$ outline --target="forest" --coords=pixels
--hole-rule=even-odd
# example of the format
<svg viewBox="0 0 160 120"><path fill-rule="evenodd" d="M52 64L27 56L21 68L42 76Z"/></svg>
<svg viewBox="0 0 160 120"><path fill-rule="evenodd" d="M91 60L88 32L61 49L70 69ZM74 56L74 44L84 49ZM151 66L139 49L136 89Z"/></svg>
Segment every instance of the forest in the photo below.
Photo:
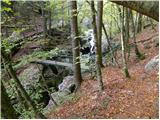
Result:
<svg viewBox="0 0 160 120"><path fill-rule="evenodd" d="M19 0L1 0L1 75L1 118L4 119L92 119L159 119L159 28L159 1L129 1L95 0L43 0L39 1Z"/></svg>

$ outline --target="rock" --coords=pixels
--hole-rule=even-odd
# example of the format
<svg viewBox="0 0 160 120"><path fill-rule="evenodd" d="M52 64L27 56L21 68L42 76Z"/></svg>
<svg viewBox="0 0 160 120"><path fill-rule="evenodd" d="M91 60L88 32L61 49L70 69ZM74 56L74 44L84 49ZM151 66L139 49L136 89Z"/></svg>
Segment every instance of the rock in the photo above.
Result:
<svg viewBox="0 0 160 120"><path fill-rule="evenodd" d="M19 76L20 77L22 81L21 82L25 89L28 90L32 90L35 85L36 87L36 85L39 80L40 74L39 68L38 70L37 66L32 64L33 65L31 65L24 70ZM42 68L42 66L38 66L40 67L41 70Z"/></svg>
<svg viewBox="0 0 160 120"><path fill-rule="evenodd" d="M51 95L55 102L59 105L63 103L65 101L69 99L72 94L71 95L66 91L62 91L64 92L57 91L59 92L55 92L51 94ZM43 110L44 112L48 112L52 110L52 109L56 107L56 106L52 100L50 99L49 103L48 104Z"/></svg>
<svg viewBox="0 0 160 120"><path fill-rule="evenodd" d="M62 83L58 86L59 90L59 91L64 92L68 91L66 92L71 93L72 93L76 87L76 82L75 84L74 77L72 76L68 76L64 78Z"/></svg>
<svg viewBox="0 0 160 120"><path fill-rule="evenodd" d="M92 22L90 18L86 17L85 17L82 22L82 24L88 28L88 29L91 28L92 24Z"/></svg>
<svg viewBox="0 0 160 120"><path fill-rule="evenodd" d="M150 49L151 47L149 43L145 43L144 46L145 49Z"/></svg>
<svg viewBox="0 0 160 120"><path fill-rule="evenodd" d="M159 67L159 55L156 56L148 62L145 66L145 72L148 73L152 73L153 71L157 71L158 73Z"/></svg>
<svg viewBox="0 0 160 120"><path fill-rule="evenodd" d="M159 45L159 38L157 37L153 39L154 45L156 47L160 46Z"/></svg>
<svg viewBox="0 0 160 120"><path fill-rule="evenodd" d="M30 66L26 68L23 72L20 73L19 77L20 77L22 81L21 82L24 87L27 91L28 92L33 96L38 93L41 97L37 100L39 104L40 103L43 103L45 108L46 105L47 107L50 98L48 94L49 93L45 91L42 86L45 86L44 82L41 81L42 78L41 73L37 67L37 65L33 64L30 65ZM46 83L50 89L50 87L52 87L56 90L58 90L58 85L62 82L63 78L63 76L62 75L58 76L55 75L55 73L53 73L53 69L50 68L54 66L49 67L45 67L41 65L39 65L40 70L43 70L43 74L45 78L46 82Z"/></svg>
<svg viewBox="0 0 160 120"><path fill-rule="evenodd" d="M14 31L9 38L9 40L10 44L14 43L21 39L23 37L21 36L19 31Z"/></svg>

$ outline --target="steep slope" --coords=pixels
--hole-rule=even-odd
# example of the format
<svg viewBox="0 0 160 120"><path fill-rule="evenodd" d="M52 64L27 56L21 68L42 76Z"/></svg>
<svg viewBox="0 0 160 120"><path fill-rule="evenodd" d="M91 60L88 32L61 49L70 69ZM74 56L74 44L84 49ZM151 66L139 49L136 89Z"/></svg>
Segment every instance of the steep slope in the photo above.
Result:
<svg viewBox="0 0 160 120"><path fill-rule="evenodd" d="M88 79L84 80L80 89L76 94L76 98L72 101L65 102L64 104L46 115L50 118L62 118L60 119L67 118L88 118L93 119L100 118L104 119L111 118L117 118L121 119L126 118L159 118L159 82L158 71L154 73L150 74L145 73L144 67L149 60L158 54L158 47L155 46L155 43L158 38L158 26L156 32L150 28L145 29L143 32L137 35L138 46L139 46L141 52L144 53L146 58L143 60L136 60L135 54L133 50L131 51L131 55L129 63L129 71L132 77L129 79L124 78L121 68L112 67L112 66L105 67L102 71L103 75L103 79L105 88L103 92L99 93L98 88L97 81L88 78ZM150 47L145 47L146 44Z"/></svg>

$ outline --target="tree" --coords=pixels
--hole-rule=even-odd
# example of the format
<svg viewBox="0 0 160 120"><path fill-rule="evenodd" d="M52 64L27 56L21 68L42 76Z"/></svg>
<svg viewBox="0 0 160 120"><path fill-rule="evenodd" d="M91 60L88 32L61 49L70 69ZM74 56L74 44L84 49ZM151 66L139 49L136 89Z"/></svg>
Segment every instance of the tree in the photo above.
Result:
<svg viewBox="0 0 160 120"><path fill-rule="evenodd" d="M45 39L47 36L47 17L45 16L45 12L44 8L41 7L42 14L43 26L43 33Z"/></svg>
<svg viewBox="0 0 160 120"><path fill-rule="evenodd" d="M133 13L131 12L132 28L133 30L133 38L135 51L136 57L139 59L144 59L144 57L140 52L137 45L136 40L136 27L135 26L136 22L134 22Z"/></svg>
<svg viewBox="0 0 160 120"><path fill-rule="evenodd" d="M124 46L126 50L127 53L128 51L128 58L129 60L130 52L129 39L130 38L129 29L129 24L130 20L129 22L130 18L130 10L127 8L125 8L125 29L124 27L125 31L125 39L124 41L125 43L124 42L125 46Z"/></svg>
<svg viewBox="0 0 160 120"><path fill-rule="evenodd" d="M102 37L102 29L103 15L103 1L98 1L97 6L97 28L98 42L98 47L99 51L98 49L99 53L99 57L98 55L99 59L98 57L100 65L101 66L103 66L102 59L102 52L101 45L102 41L101 43L102 39L101 41Z"/></svg>
<svg viewBox="0 0 160 120"><path fill-rule="evenodd" d="M52 21L52 10L53 9L49 8L48 13L48 28L49 34L51 37L51 33Z"/></svg>
<svg viewBox="0 0 160 120"><path fill-rule="evenodd" d="M126 56L126 50L125 43L125 39L124 26L125 28L124 23L124 6L123 9L121 13L120 14L121 28L121 39L122 53L123 65L124 63L123 67L124 66L123 68L125 76L126 77L130 78L128 77L130 77L127 65Z"/></svg>
<svg viewBox="0 0 160 120"><path fill-rule="evenodd" d="M110 1L115 3L131 9L136 11L142 14L150 17L156 20L157 21L159 21L159 2L157 1Z"/></svg>
<svg viewBox="0 0 160 120"><path fill-rule="evenodd" d="M142 21L143 15L139 13L137 13L137 22L136 29L136 33L138 33L142 31Z"/></svg>
<svg viewBox="0 0 160 120"><path fill-rule="evenodd" d="M10 98L9 98L5 88L3 84L3 82L1 82L1 111L2 113L1 114L2 118L9 119L17 119L18 117L18 113L17 112L13 107L11 103Z"/></svg>
<svg viewBox="0 0 160 120"><path fill-rule="evenodd" d="M104 88L102 78L101 68L99 58L99 54L100 52L98 47L101 47L97 44L99 44L98 39L97 31L96 20L96 15L94 14L96 14L94 5L94 1L91 1L91 6L92 16L93 22L92 20L93 30L95 42L96 48L95 46L96 60L96 73L97 71L96 75L97 73L96 77L97 75L97 80L99 84L100 90L103 90Z"/></svg>
<svg viewBox="0 0 160 120"><path fill-rule="evenodd" d="M41 118L45 119L46 117L40 112L39 111L36 107L36 106L33 101L32 101L30 97L20 82L20 81L17 76L16 73L13 69L10 61L11 61L8 55L8 53L7 55L4 49L5 48L1 48L1 52L2 58L5 63L6 68L10 75L14 80L17 85L18 89L19 89L21 94L24 98L28 104L33 110L36 118Z"/></svg>
<svg viewBox="0 0 160 120"><path fill-rule="evenodd" d="M130 41L128 41L130 36L129 33L129 9L127 7L125 10L125 33L126 39L125 46L127 49L128 46L128 42Z"/></svg>
<svg viewBox="0 0 160 120"><path fill-rule="evenodd" d="M80 62L80 43L78 35L78 28L77 13L77 3L78 2L74 1L69 2L71 3L71 29L72 45L73 59L73 63L74 75L75 81L77 85L76 89L79 88L82 81L81 71Z"/></svg>

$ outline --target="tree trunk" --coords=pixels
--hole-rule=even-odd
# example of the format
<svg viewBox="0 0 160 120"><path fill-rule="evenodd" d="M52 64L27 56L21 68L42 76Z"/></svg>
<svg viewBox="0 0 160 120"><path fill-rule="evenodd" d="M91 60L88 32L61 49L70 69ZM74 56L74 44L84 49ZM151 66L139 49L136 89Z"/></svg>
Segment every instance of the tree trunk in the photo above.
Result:
<svg viewBox="0 0 160 120"><path fill-rule="evenodd" d="M135 36L136 32L135 22L136 23L135 21L134 23L133 13L131 11L131 18L132 22L133 36L134 43L135 53L138 59L144 59L144 57L139 51L136 41L136 34Z"/></svg>
<svg viewBox="0 0 160 120"><path fill-rule="evenodd" d="M129 58L130 52L129 39L130 35L129 34L129 9L127 8L125 8L125 47L126 51L128 54L128 60ZM126 60L127 60L127 59L126 58Z"/></svg>
<svg viewBox="0 0 160 120"><path fill-rule="evenodd" d="M24 98L30 107L32 107L33 110L35 114L36 119L37 118L41 118L45 119L46 118L41 112L40 113L36 107L35 103L33 102L28 94L25 90L20 82L20 81L17 76L15 71L14 71L10 62L10 59L7 54L6 54L4 49L2 47L1 52L2 58L5 63L7 69L9 73L14 80L17 85L18 89L20 90L21 94Z"/></svg>
<svg viewBox="0 0 160 120"><path fill-rule="evenodd" d="M82 81L81 71L80 60L80 43L79 39L80 40L78 36L78 28L77 13L77 3L78 2L74 1L69 2L71 3L71 29L72 45L73 59L73 63L74 75L75 81L77 85L76 87L76 91L79 88Z"/></svg>
<svg viewBox="0 0 160 120"><path fill-rule="evenodd" d="M111 16L111 20L109 24L109 38L112 39L112 18ZM111 14L112 12L112 5L111 7Z"/></svg>
<svg viewBox="0 0 160 120"><path fill-rule="evenodd" d="M49 24L48 28L49 34L51 37L51 32L52 20L52 16L51 7L48 11L48 16L49 14L48 18L48 22L49 23L48 26Z"/></svg>
<svg viewBox="0 0 160 120"><path fill-rule="evenodd" d="M136 29L136 33L138 33L142 31L142 16L143 18L142 14L138 13L136 14L138 14L137 23Z"/></svg>
<svg viewBox="0 0 160 120"><path fill-rule="evenodd" d="M1 82L1 114L2 118L7 119L17 119L18 117L18 113L17 112L13 107L11 103L10 98L9 98L5 88L3 84L3 82Z"/></svg>
<svg viewBox="0 0 160 120"><path fill-rule="evenodd" d="M62 12L61 10L63 16L64 14L64 5L62 0L62 10L61 8ZM62 16L61 21L62 19L62 24L61 28L65 27L64 26L64 18Z"/></svg>
<svg viewBox="0 0 160 120"><path fill-rule="evenodd" d="M123 9L122 13L120 13L121 15L120 14L121 18L120 21L121 19L121 39L122 53L122 57L124 66L123 70L124 70L125 77L129 77L128 78L130 77L128 70L126 58L126 54L125 45L125 41L124 28L124 6Z"/></svg>
<svg viewBox="0 0 160 120"><path fill-rule="evenodd" d="M20 101L23 106L24 106L25 110L29 110L29 107L27 103L21 93L19 89L17 88L19 87L14 86L16 90L17 94L16 92L17 96L19 102Z"/></svg>
<svg viewBox="0 0 160 120"><path fill-rule="evenodd" d="M157 21L159 21L159 2L157 1L110 1L115 3L131 9L136 11L142 14L150 17L156 20Z"/></svg>
<svg viewBox="0 0 160 120"><path fill-rule="evenodd" d="M98 1L97 6L97 28L98 42L98 47L99 51L98 49L99 53L99 57L98 55L99 59L98 57L100 65L102 67L103 67L102 58L102 48L101 50L102 44L101 46L102 42L101 43L102 39L102 29L103 15L103 1Z"/></svg>
<svg viewBox="0 0 160 120"><path fill-rule="evenodd" d="M106 30L104 24L102 24L103 30L106 37L106 38L108 45L111 55L111 57L112 63L117 65L118 66L119 66L117 60L116 62L116 57L113 52L113 49L110 43L108 35Z"/></svg>
<svg viewBox="0 0 160 120"><path fill-rule="evenodd" d="M96 23L96 15L94 14L96 14L94 6L94 1L91 1L91 7L92 15L93 23L92 21L94 35L95 43L96 47L95 48L96 52L95 50L96 56L96 70L97 74L96 77L97 75L97 80L99 84L99 85L101 92L104 88L102 79L101 70L100 62L98 58L99 58L99 52L100 52L98 48L99 47L98 42L97 28Z"/></svg>
<svg viewBox="0 0 160 120"><path fill-rule="evenodd" d="M130 38L129 31L129 9L127 7L125 10L126 17L125 20L125 29L126 43L125 44L126 48L128 48L129 36Z"/></svg>
<svg viewBox="0 0 160 120"><path fill-rule="evenodd" d="M43 33L45 39L47 36L47 19L45 15L44 10L45 9L41 8L42 14L43 27Z"/></svg>

